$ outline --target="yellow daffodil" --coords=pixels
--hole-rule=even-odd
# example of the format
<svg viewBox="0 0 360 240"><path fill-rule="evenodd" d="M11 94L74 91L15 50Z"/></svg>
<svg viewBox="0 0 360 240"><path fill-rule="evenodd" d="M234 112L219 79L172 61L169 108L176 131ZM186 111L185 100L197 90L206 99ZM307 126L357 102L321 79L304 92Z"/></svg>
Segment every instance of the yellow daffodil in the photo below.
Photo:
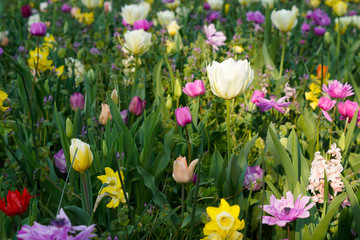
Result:
<svg viewBox="0 0 360 240"><path fill-rule="evenodd" d="M106 207L111 208L116 208L119 204L120 202L125 203L125 198L123 190L121 186L121 184L119 176L118 171L114 172L111 168L107 167L105 169L105 175L98 176L97 178L102 181L102 184L107 184L107 186L102 189L99 194L105 194L105 193L109 194L112 199L111 200L106 206ZM120 172L122 180L124 178L123 174L124 173Z"/></svg>
<svg viewBox="0 0 360 240"><path fill-rule="evenodd" d="M8 94L0 90L0 110L3 111L7 110L8 108L9 107L5 107L3 106L3 102L8 96Z"/></svg>
<svg viewBox="0 0 360 240"><path fill-rule="evenodd" d="M211 221L206 224L203 230L203 233L208 236L202 239L242 239L242 233L238 232L244 228L245 224L244 220L240 221L239 218L240 208L238 205L230 206L225 199L221 199L220 207L207 207L206 211L209 216Z"/></svg>
<svg viewBox="0 0 360 240"><path fill-rule="evenodd" d="M305 92L305 96L306 100L311 101L310 106L314 109L316 108L318 104L319 98L321 92L321 88L319 84L313 83L311 83L309 87L310 88L310 92Z"/></svg>
<svg viewBox="0 0 360 240"><path fill-rule="evenodd" d="M64 65L60 65L62 66L57 67L54 69L57 76L58 77L60 77L60 75L62 79L66 79L66 76L61 76L63 75L64 71Z"/></svg>
<svg viewBox="0 0 360 240"><path fill-rule="evenodd" d="M47 58L49 54L49 50L47 49L40 49L36 48L35 50L31 51L30 52L30 58L27 60L28 62L29 67L33 70L35 70L37 66L38 70L39 71L43 72L52 68L52 64L53 62L52 60L48 60Z"/></svg>
<svg viewBox="0 0 360 240"><path fill-rule="evenodd" d="M52 49L54 47L54 43L56 43L56 41L53 35L51 34L48 36L44 37L45 44L44 42L42 45L43 47Z"/></svg>
<svg viewBox="0 0 360 240"><path fill-rule="evenodd" d="M333 7L336 3L340 1L341 0L325 0L325 4L330 7Z"/></svg>

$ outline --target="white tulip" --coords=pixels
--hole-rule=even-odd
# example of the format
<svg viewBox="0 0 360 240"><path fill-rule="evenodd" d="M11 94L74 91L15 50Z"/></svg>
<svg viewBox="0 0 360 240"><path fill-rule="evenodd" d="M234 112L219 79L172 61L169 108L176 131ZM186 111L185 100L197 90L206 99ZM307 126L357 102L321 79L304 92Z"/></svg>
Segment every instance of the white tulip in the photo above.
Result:
<svg viewBox="0 0 360 240"><path fill-rule="evenodd" d="M228 100L232 99L236 97L243 92L249 87L253 80L254 72L251 67L249 62L246 60L240 60L236 62L234 59L230 58L220 63L213 61L211 66L207 66L207 72L209 79L212 92L217 96Z"/></svg>
<svg viewBox="0 0 360 240"><path fill-rule="evenodd" d="M274 6L274 0L261 0L261 2L264 8L265 7L266 9L267 5L271 10Z"/></svg>
<svg viewBox="0 0 360 240"><path fill-rule="evenodd" d="M94 9L100 5L101 0L81 0L82 4L89 9Z"/></svg>
<svg viewBox="0 0 360 240"><path fill-rule="evenodd" d="M41 2L39 6L40 11L43 12L47 12L48 8L47 10L48 6L48 3L46 2Z"/></svg>
<svg viewBox="0 0 360 240"><path fill-rule="evenodd" d="M180 4L180 0L175 0L174 2L170 3L165 3L165 6L170 9L172 10L176 9L179 5Z"/></svg>
<svg viewBox="0 0 360 240"><path fill-rule="evenodd" d="M223 0L208 0L208 2L212 10L221 10L224 2Z"/></svg>
<svg viewBox="0 0 360 240"><path fill-rule="evenodd" d="M294 5L293 5L291 10L296 16L297 18L299 15L299 8L298 8Z"/></svg>
<svg viewBox="0 0 360 240"><path fill-rule="evenodd" d="M138 5L133 4L129 5L125 5L121 10L121 15L122 17L128 24L133 25L135 21L140 20L146 19L146 18L148 14L149 10L147 7L147 5Z"/></svg>
<svg viewBox="0 0 360 240"><path fill-rule="evenodd" d="M138 29L140 30L135 30L126 32L124 36L125 40L125 42L124 47L134 54L135 55L137 55L143 53L147 51L151 44L151 40L152 34L144 31L143 29Z"/></svg>
<svg viewBox="0 0 360 240"><path fill-rule="evenodd" d="M166 26L171 22L174 20L175 20L175 15L173 11L165 10L167 11L163 11L157 12L157 17L160 25L165 26Z"/></svg>
<svg viewBox="0 0 360 240"><path fill-rule="evenodd" d="M28 31L30 31L31 27L32 24L37 22L41 22L40 17L40 15L38 14L33 14L35 15L31 15L28 19Z"/></svg>
<svg viewBox="0 0 360 240"><path fill-rule="evenodd" d="M274 10L271 15L271 19L273 23L280 31L285 32L291 31L296 25L298 21L296 17L296 13L290 10L287 10L283 9L278 11Z"/></svg>

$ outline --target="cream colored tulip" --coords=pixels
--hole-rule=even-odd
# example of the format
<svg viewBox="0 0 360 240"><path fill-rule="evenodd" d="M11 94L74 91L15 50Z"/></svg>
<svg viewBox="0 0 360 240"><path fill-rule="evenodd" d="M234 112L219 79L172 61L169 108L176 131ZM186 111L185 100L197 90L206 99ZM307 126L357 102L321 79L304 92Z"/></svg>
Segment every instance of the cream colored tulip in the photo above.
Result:
<svg viewBox="0 0 360 240"><path fill-rule="evenodd" d="M119 99L118 93L116 89L113 89L112 93L111 94L111 98L114 102L116 105L118 103Z"/></svg>
<svg viewBox="0 0 360 240"><path fill-rule="evenodd" d="M165 26L166 26L171 22L174 20L175 20L175 15L173 11L166 10L164 11L157 12L157 17L160 25Z"/></svg>
<svg viewBox="0 0 360 240"><path fill-rule="evenodd" d="M180 0L175 0L174 2L170 3L165 3L165 6L168 8L172 10L175 10L180 4Z"/></svg>
<svg viewBox="0 0 360 240"><path fill-rule="evenodd" d="M191 181L192 180L195 167L198 162L198 159L192 161L188 167L186 157L179 156L174 162L173 167L173 172L172 176L177 183L187 183Z"/></svg>
<svg viewBox="0 0 360 240"><path fill-rule="evenodd" d="M81 140L74 138L75 139L71 139L70 152L70 160L74 162L73 163L72 165L73 169L81 173L83 172L91 166L93 159L93 155L90 149L90 145L81 141ZM76 151L76 156L75 154Z"/></svg>
<svg viewBox="0 0 360 240"><path fill-rule="evenodd" d="M135 30L126 32L124 36L125 40L125 45L124 43L125 48L135 55L141 54L147 51L151 44L151 40L152 34L144 31L143 29L138 29L140 30Z"/></svg>
<svg viewBox="0 0 360 240"><path fill-rule="evenodd" d="M261 2L264 8L265 7L266 9L267 5L270 9L273 9L274 5L274 0L261 0Z"/></svg>
<svg viewBox="0 0 360 240"><path fill-rule="evenodd" d="M170 35L171 36L175 36L175 35L180 28L180 26L178 25L176 20L174 20L167 25L167 30Z"/></svg>
<svg viewBox="0 0 360 240"><path fill-rule="evenodd" d="M296 25L298 21L296 17L296 12L294 12L290 10L283 9L278 11L274 10L271 15L271 19L273 23L280 31L284 32L288 32L292 30Z"/></svg>
<svg viewBox="0 0 360 240"><path fill-rule="evenodd" d="M207 72L209 79L212 92L217 96L228 100L232 99L236 97L243 92L249 87L253 80L254 72L251 67L249 62L246 60L240 60L236 62L234 59L230 58L220 63L213 61L211 66L207 66Z"/></svg>
<svg viewBox="0 0 360 240"><path fill-rule="evenodd" d="M215 11L221 10L224 2L223 0L209 0L207 1L210 6L212 10L217 10Z"/></svg>
<svg viewBox="0 0 360 240"><path fill-rule="evenodd" d="M101 106L102 104L102 109L99 117L99 121L102 125L106 125L109 119L110 121L112 118L111 112L108 104L103 104L102 102Z"/></svg>
<svg viewBox="0 0 360 240"><path fill-rule="evenodd" d="M131 25L133 25L135 21L139 20L146 19L149 10L147 6L148 5L140 5L132 4L130 5L126 5L121 9L121 13L120 13L125 22Z"/></svg>
<svg viewBox="0 0 360 240"><path fill-rule="evenodd" d="M89 9L93 9L99 6L101 2L101 0L81 0L82 4Z"/></svg>

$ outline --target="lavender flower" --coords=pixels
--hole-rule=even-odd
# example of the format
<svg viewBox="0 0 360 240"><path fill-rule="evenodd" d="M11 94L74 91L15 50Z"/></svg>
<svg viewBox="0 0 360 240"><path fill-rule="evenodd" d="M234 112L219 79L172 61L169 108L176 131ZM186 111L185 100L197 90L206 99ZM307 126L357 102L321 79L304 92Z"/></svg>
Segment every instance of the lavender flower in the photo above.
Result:
<svg viewBox="0 0 360 240"><path fill-rule="evenodd" d="M311 203L308 205L306 204L310 201L311 197L305 196L302 197L300 193L294 204L294 197L290 190L286 194L286 198L282 197L281 199L276 199L275 195L270 196L270 205L264 205L263 210L273 216L264 216L262 220L263 224L273 225L277 225L281 227L285 226L288 222L292 222L298 218L306 218L310 216L310 214L308 210L312 208L316 203Z"/></svg>
<svg viewBox="0 0 360 240"><path fill-rule="evenodd" d="M252 12L250 11L246 13L246 15L247 21L251 22L252 21L256 23L257 24L262 24L265 20L265 18L263 14L259 11Z"/></svg>
<svg viewBox="0 0 360 240"><path fill-rule="evenodd" d="M56 154L54 154L55 165L59 170L62 173L66 173L67 171L67 167L65 155L63 151L63 149L59 150Z"/></svg>
<svg viewBox="0 0 360 240"><path fill-rule="evenodd" d="M331 96L329 97L341 99L354 95L354 93L351 85L347 83L343 84L336 80L330 82L328 86L327 86L324 84L322 88L324 92L325 92Z"/></svg>
<svg viewBox="0 0 360 240"><path fill-rule="evenodd" d="M263 112L267 111L273 108L274 108L280 112L283 113L285 113L285 109L282 107L287 107L292 103L290 102L285 102L285 101L287 97L285 96L276 101L275 99L271 99L259 98L257 104L256 102L257 107L259 107L262 109L259 111Z"/></svg>
<svg viewBox="0 0 360 240"><path fill-rule="evenodd" d="M21 228L17 235L18 239L23 240L27 239L28 240L48 239L81 240L90 239L97 236L91 233L95 230L95 224L88 227L84 225L78 226L72 226L70 221L65 213L62 208L56 219L52 221L50 225L44 225L34 222L34 226L25 225Z"/></svg>
<svg viewBox="0 0 360 240"><path fill-rule="evenodd" d="M213 49L218 50L220 49L217 47L225 45L226 36L225 36L223 32L219 31L217 32L213 23L208 26L204 26L204 30L207 37L207 41L206 39L205 43L212 45Z"/></svg>
<svg viewBox="0 0 360 240"><path fill-rule="evenodd" d="M260 166L256 166L254 167L248 166L246 170L244 181L244 186L248 189L250 190L252 185L252 189L255 191L257 191L261 189L263 182L257 180L262 180L263 176L263 170Z"/></svg>
<svg viewBox="0 0 360 240"><path fill-rule="evenodd" d="M91 48L90 51L90 53L94 55L100 55L100 53L99 49L98 49L94 47L95 48Z"/></svg>

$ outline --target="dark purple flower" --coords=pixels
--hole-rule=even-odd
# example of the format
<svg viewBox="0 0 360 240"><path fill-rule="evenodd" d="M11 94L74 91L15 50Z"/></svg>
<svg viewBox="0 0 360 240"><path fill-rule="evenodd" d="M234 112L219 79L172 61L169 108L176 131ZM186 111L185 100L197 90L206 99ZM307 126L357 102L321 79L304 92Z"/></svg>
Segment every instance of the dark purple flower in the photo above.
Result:
<svg viewBox="0 0 360 240"><path fill-rule="evenodd" d="M18 51L19 52L24 52L25 51L25 47L23 46L19 46Z"/></svg>
<svg viewBox="0 0 360 240"><path fill-rule="evenodd" d="M203 9L207 11L207 10L211 10L209 9L211 8L209 3L205 2L203 6Z"/></svg>
<svg viewBox="0 0 360 240"><path fill-rule="evenodd" d="M294 197L290 190L286 194L286 198L282 197L281 199L276 199L275 195L270 196L270 205L264 205L263 210L273 216L263 216L262 221L263 224L273 225L277 225L283 228L286 224L295 220L298 218L306 218L310 216L309 210L316 204L311 202L308 206L307 204L310 200L312 198L307 196L303 196L302 197L300 193L294 204Z"/></svg>
<svg viewBox="0 0 360 240"><path fill-rule="evenodd" d="M34 226L23 225L17 235L18 239L21 240L53 239L74 240L81 240L90 239L97 236L91 232L93 232L95 228L95 224L88 227L84 225L76 226L72 226L70 221L62 208L56 219L52 221L50 225L44 225L34 222Z"/></svg>
<svg viewBox="0 0 360 240"><path fill-rule="evenodd" d="M56 154L54 154L55 165L59 170L62 173L66 173L67 171L67 165L65 155L63 151L63 149L59 150Z"/></svg>
<svg viewBox="0 0 360 240"><path fill-rule="evenodd" d="M357 15L357 11L351 11L346 15L351 16L356 16Z"/></svg>
<svg viewBox="0 0 360 240"><path fill-rule="evenodd" d="M245 187L250 190L252 186L253 191L257 191L261 189L263 182L262 183L263 174L263 170L260 166L256 166L254 167L248 166L246 170L244 181L244 187Z"/></svg>
<svg viewBox="0 0 360 240"><path fill-rule="evenodd" d="M134 97L133 97L130 103L129 107L129 111L134 114L138 116L139 115L141 115L145 108L146 104L146 100L142 100L140 97L136 96Z"/></svg>
<svg viewBox="0 0 360 240"><path fill-rule="evenodd" d="M220 12L215 11L211 11L207 17L206 18L208 22L212 22L212 21L220 19L222 17Z"/></svg>
<svg viewBox="0 0 360 240"><path fill-rule="evenodd" d="M153 22L152 21L148 21L145 19L141 20L138 20L134 22L134 30L143 29L144 31L148 31L153 25Z"/></svg>
<svg viewBox="0 0 360 240"><path fill-rule="evenodd" d="M31 26L31 27L30 31L33 36L44 36L46 33L47 29L46 24L41 22L36 22L38 23L33 23Z"/></svg>
<svg viewBox="0 0 360 240"><path fill-rule="evenodd" d="M83 110L85 105L85 101L84 97L81 93L75 92L70 98L70 105L73 111L79 110Z"/></svg>
<svg viewBox="0 0 360 240"><path fill-rule="evenodd" d="M66 13L71 12L72 7L66 4L63 4L61 9L62 11L62 12Z"/></svg>
<svg viewBox="0 0 360 240"><path fill-rule="evenodd" d="M246 13L246 15L247 21L251 22L252 21L258 24L262 24L265 20L265 18L263 14L259 11L252 12L250 11Z"/></svg>
<svg viewBox="0 0 360 240"><path fill-rule="evenodd" d="M32 14L31 10L32 10L30 5L24 5L21 9L21 15L25 18L27 18L31 16Z"/></svg>
<svg viewBox="0 0 360 240"><path fill-rule="evenodd" d="M315 35L319 36L323 36L325 34L326 30L325 28L320 26L316 26L314 29L314 31Z"/></svg>

